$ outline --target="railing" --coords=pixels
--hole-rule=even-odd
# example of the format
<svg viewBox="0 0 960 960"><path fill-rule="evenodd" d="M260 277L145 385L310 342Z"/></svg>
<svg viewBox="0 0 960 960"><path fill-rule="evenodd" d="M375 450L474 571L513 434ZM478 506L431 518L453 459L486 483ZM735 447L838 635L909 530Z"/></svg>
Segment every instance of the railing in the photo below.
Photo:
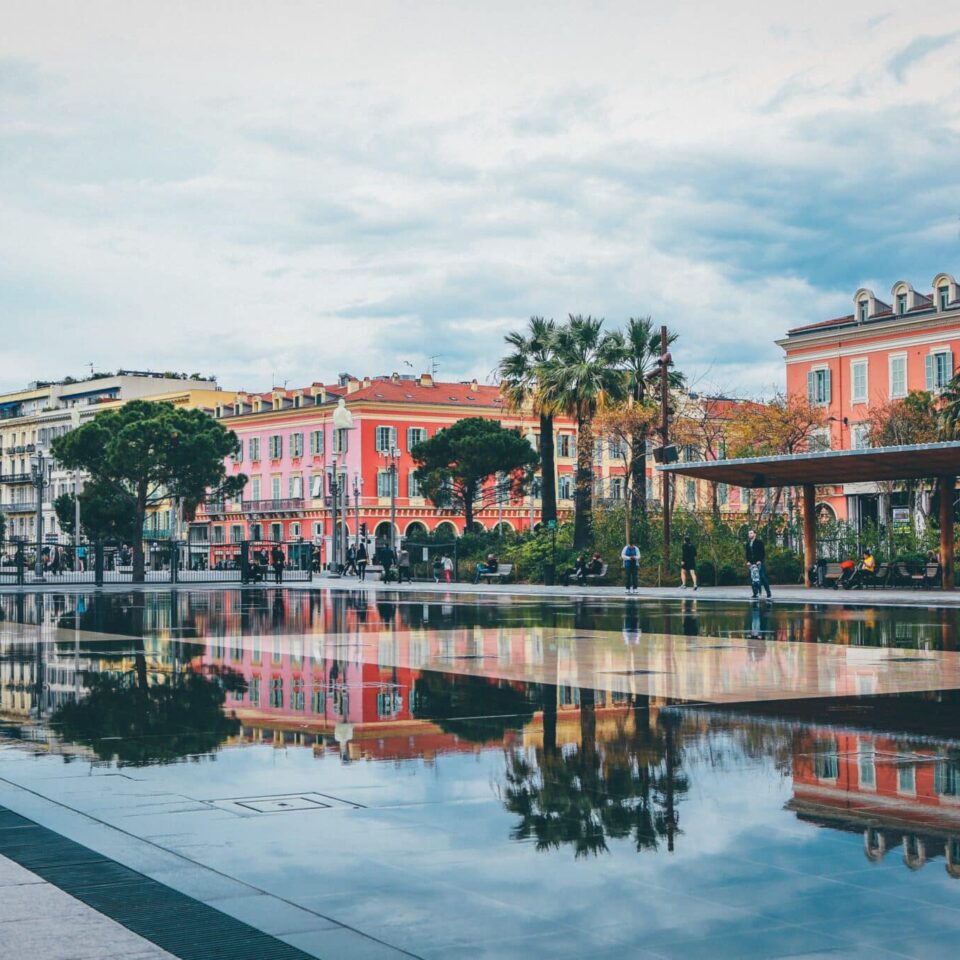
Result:
<svg viewBox="0 0 960 960"><path fill-rule="evenodd" d="M303 508L303 498L289 498L285 499L255 500L242 500L242 511L248 513L268 513L298 511Z"/></svg>
<svg viewBox="0 0 960 960"><path fill-rule="evenodd" d="M0 474L0 483L7 483L11 484L20 483L32 483L34 479L31 473L13 473L11 474Z"/></svg>
<svg viewBox="0 0 960 960"><path fill-rule="evenodd" d="M37 506L37 502L18 502L14 503L6 503L0 504L0 512L7 514L22 513L32 513L36 512Z"/></svg>

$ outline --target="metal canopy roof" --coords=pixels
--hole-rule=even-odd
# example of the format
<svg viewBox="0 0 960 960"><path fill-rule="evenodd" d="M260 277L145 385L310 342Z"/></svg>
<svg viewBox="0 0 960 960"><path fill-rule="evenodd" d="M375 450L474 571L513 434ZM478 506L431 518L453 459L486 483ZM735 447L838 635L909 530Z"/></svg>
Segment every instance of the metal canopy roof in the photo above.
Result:
<svg viewBox="0 0 960 960"><path fill-rule="evenodd" d="M828 485L861 482L896 481L960 475L960 441L864 449L672 464L657 468L673 475L689 476L736 486L756 488L766 487L799 486L805 484Z"/></svg>

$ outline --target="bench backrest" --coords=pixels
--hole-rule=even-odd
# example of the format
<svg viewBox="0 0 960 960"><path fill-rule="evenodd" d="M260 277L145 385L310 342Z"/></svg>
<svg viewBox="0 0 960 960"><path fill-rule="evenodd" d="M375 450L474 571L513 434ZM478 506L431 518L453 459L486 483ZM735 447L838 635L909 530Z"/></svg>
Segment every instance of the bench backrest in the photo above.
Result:
<svg viewBox="0 0 960 960"><path fill-rule="evenodd" d="M825 576L840 576L842 572L842 569L839 562L828 562L826 565L824 570Z"/></svg>
<svg viewBox="0 0 960 960"><path fill-rule="evenodd" d="M497 571L497 575L507 575L511 574L513 566L512 564L498 564Z"/></svg>

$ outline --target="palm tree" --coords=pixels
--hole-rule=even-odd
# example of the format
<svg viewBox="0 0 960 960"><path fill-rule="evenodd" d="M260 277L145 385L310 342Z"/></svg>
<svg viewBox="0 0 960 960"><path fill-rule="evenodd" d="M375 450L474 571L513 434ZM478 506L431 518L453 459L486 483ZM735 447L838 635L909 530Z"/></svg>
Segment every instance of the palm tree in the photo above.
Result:
<svg viewBox="0 0 960 960"><path fill-rule="evenodd" d="M504 395L511 408L520 411L530 403L540 422L541 496L543 522L556 521L557 515L553 410L544 403L540 389L540 377L543 366L552 356L554 335L556 327L554 321L535 316L530 318L527 332L511 332L504 338L512 351L501 360L498 370Z"/></svg>
<svg viewBox="0 0 960 960"><path fill-rule="evenodd" d="M593 420L599 407L608 401L613 402L623 399L626 393L626 384L622 366L626 347L621 334L603 332L603 320L577 315L556 330L553 341L553 354L543 365L540 386L543 401L553 410L562 411L576 420L578 431L575 497L574 549L584 549L591 542L594 443Z"/></svg>
<svg viewBox="0 0 960 960"><path fill-rule="evenodd" d="M629 318L624 334L626 353L624 364L627 374L630 401L641 404L655 397L659 397L660 373L659 359L663 351L661 344L661 331L655 328L650 316L639 318ZM631 454L632 474L630 480L632 491L631 500L641 518L645 518L647 510L646 485L646 457L641 449L648 438L637 436L632 439L633 448ZM682 387L684 382L683 375L673 369L669 371L669 386L674 389ZM668 345L677 340L677 334L668 335Z"/></svg>

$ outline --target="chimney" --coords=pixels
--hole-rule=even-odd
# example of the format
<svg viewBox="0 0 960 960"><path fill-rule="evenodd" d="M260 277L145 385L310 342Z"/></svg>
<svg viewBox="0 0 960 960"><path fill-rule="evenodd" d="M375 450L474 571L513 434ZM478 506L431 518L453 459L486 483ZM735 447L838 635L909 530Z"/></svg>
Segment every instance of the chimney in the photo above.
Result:
<svg viewBox="0 0 960 960"><path fill-rule="evenodd" d="M479 386L478 382L476 378L474 378L471 383L471 390L475 392L479 390Z"/></svg>
<svg viewBox="0 0 960 960"><path fill-rule="evenodd" d="M390 381L393 383L398 383L400 380L400 376L398 372L393 372L390 377Z"/></svg>
<svg viewBox="0 0 960 960"><path fill-rule="evenodd" d="M359 380L354 377L350 377L350 378L347 382L347 391L348 395L357 392L360 388L361 385Z"/></svg>
<svg viewBox="0 0 960 960"><path fill-rule="evenodd" d="M434 382L431 374L427 373L423 373L420 375L419 382L420 386L425 387L434 387Z"/></svg>
<svg viewBox="0 0 960 960"><path fill-rule="evenodd" d="M368 375L363 378L362 384L364 388L369 388L372 384L372 380Z"/></svg>

